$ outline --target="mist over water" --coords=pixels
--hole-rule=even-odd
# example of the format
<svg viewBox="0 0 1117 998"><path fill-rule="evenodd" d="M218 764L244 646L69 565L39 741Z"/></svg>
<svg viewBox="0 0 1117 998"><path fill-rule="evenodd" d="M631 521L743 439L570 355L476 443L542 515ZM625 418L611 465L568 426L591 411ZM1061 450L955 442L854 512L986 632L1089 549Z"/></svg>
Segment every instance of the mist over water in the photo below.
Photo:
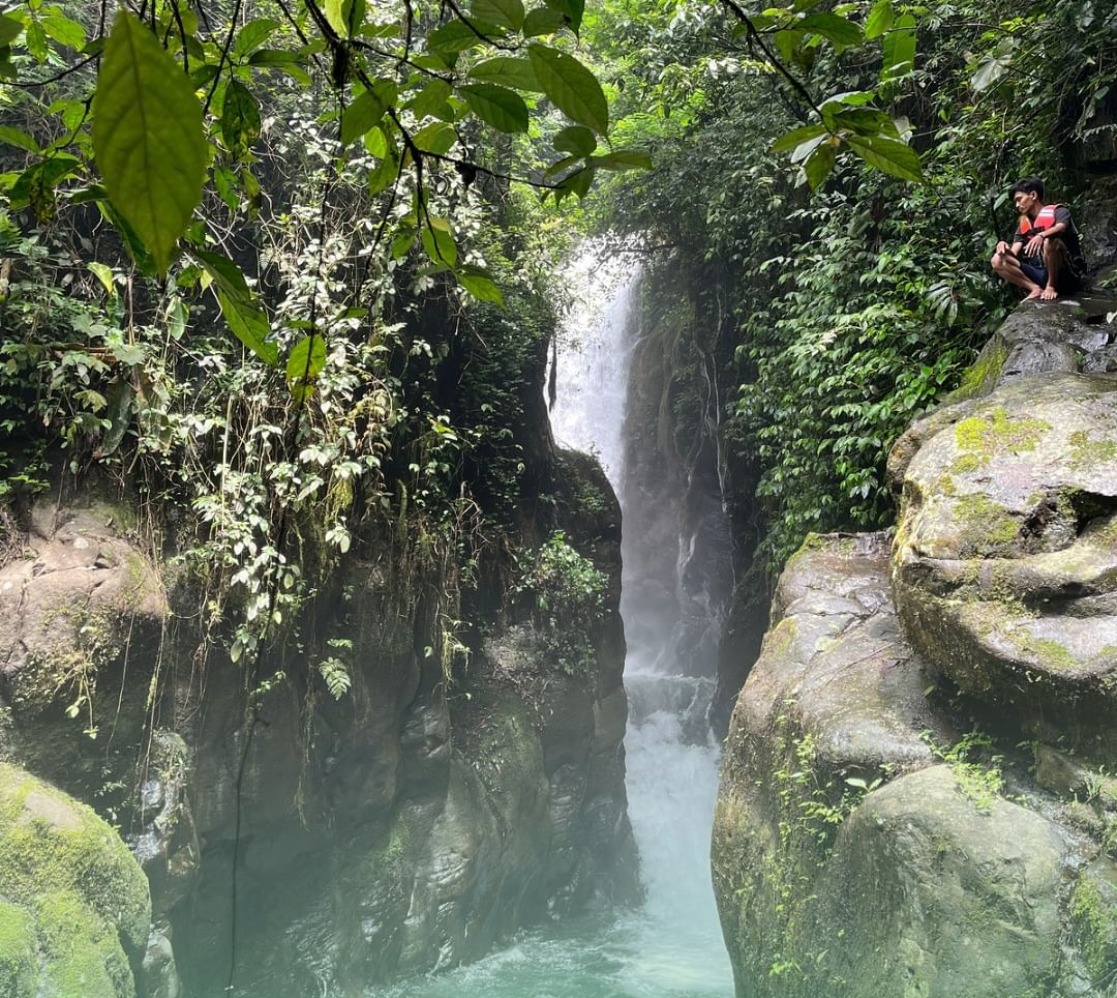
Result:
<svg viewBox="0 0 1117 998"><path fill-rule="evenodd" d="M523 934L507 948L471 966L407 981L376 995L391 998L733 998L732 973L722 940L710 879L709 846L717 783L718 750L710 735L705 715L713 692L713 681L686 675L688 666L654 643L631 640L624 675L631 710L625 744L629 812L637 844L646 899L642 908L626 911L606 907ZM576 282L581 274L584 299L572 313L557 350L558 399L550 417L557 444L597 454L625 510L623 425L629 361L641 331L633 308L639 275L633 267L602 261L589 252L572 264ZM653 609L642 604L625 575L622 608L627 633L636 634L666 633L672 622L640 620ZM642 539L625 533L622 548L626 565L640 561L634 548Z"/></svg>

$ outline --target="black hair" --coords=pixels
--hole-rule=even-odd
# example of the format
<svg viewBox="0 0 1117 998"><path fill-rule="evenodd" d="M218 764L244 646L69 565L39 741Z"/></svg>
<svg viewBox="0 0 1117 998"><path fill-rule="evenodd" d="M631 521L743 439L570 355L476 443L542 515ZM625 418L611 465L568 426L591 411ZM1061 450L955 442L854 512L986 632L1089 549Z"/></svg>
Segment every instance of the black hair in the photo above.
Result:
<svg viewBox="0 0 1117 998"><path fill-rule="evenodd" d="M1044 187L1044 183L1039 177L1030 177L1018 181L1012 185L1009 192L1012 197L1019 193L1034 193L1042 202L1045 192Z"/></svg>

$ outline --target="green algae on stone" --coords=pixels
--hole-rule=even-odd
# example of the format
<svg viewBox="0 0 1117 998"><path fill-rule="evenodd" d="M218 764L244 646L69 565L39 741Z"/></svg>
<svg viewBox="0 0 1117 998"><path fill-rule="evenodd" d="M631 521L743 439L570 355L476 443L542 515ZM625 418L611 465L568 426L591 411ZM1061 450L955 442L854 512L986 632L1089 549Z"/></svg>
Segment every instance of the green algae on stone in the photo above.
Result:
<svg viewBox="0 0 1117 998"><path fill-rule="evenodd" d="M14 766L0 763L0 896L6 904L21 910L34 930L37 960L41 960L39 994L91 998L131 998L135 993L128 953L137 958L146 944L151 920L151 904L147 879L118 834L89 808ZM8 972L10 941L21 923L18 916L0 906L0 973Z"/></svg>
<svg viewBox="0 0 1117 998"><path fill-rule="evenodd" d="M966 453L956 459L955 464L966 466L953 469L957 471L973 471L988 464L995 455L1034 450L1043 435L1051 429L1051 425L1043 420L1027 417L1009 417L1004 407L998 406L990 416L979 415L960 420L955 427L955 438L957 446Z"/></svg>
<svg viewBox="0 0 1117 998"><path fill-rule="evenodd" d="M0 993L8 998L34 998L39 994L35 928L34 921L28 913L16 905L0 901Z"/></svg>
<svg viewBox="0 0 1117 998"><path fill-rule="evenodd" d="M1088 431L1078 430L1071 433L1068 439L1071 449L1069 457L1069 465L1076 470L1083 469L1089 469L1097 465L1117 461L1117 441L1108 438L1099 440L1091 440Z"/></svg>
<svg viewBox="0 0 1117 998"><path fill-rule="evenodd" d="M1092 978L1099 983L1117 964L1117 907L1113 904L1117 894L1112 885L1105 884L1107 898L1103 897L1103 888L1088 869L1078 880L1071 899L1071 914L1074 943L1081 954Z"/></svg>
<svg viewBox="0 0 1117 998"><path fill-rule="evenodd" d="M98 917L75 891L61 890L47 893L37 900L35 907L46 959L44 975L54 986L55 994L85 998L130 998L134 993L134 984L130 965L120 945L115 926L106 919Z"/></svg>
<svg viewBox="0 0 1117 998"><path fill-rule="evenodd" d="M1019 526L1015 518L1002 507L983 493L954 496L956 516L961 530L959 550L964 556L974 553L993 554L1003 547L1012 544L1017 538Z"/></svg>
<svg viewBox="0 0 1117 998"><path fill-rule="evenodd" d="M945 401L949 404L988 394L997 382L1009 353L1007 345L998 337L989 342L972 365L963 372L958 388L948 395Z"/></svg>

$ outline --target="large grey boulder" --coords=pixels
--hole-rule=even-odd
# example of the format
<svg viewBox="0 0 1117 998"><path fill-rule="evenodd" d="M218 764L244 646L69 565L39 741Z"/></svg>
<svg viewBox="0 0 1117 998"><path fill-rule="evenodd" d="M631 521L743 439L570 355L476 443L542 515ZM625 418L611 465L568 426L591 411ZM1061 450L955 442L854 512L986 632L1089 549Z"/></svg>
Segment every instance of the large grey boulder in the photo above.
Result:
<svg viewBox="0 0 1117 998"><path fill-rule="evenodd" d="M1117 950L1117 920L1106 913L1117 867L1071 818L1080 801L1060 805L1033 786L1011 801L1004 796L999 762L971 753L956 730L950 702L935 698L935 668L904 640L890 598L888 537L878 535L811 537L780 578L773 606L773 627L738 700L726 745L715 823L712 860L716 895L740 998L879 998L885 994L927 998L1032 998L1036 996L1104 994ZM1107 811L1100 807L1089 814L1105 827L1113 827Z"/></svg>
<svg viewBox="0 0 1117 998"><path fill-rule="evenodd" d="M936 413L936 424L904 469L900 516L894 546L893 577L897 607L910 641L965 692L1013 713L1027 735L1062 739L1072 747L1105 760L1117 749L1117 490L1117 381L1073 374L1050 374L1010 380L982 399Z"/></svg>

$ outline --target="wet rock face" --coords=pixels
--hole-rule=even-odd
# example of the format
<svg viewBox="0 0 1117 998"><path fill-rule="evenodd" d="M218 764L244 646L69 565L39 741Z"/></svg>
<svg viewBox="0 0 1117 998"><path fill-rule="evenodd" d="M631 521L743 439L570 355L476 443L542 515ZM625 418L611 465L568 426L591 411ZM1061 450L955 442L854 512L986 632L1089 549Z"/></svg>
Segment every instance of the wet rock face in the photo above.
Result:
<svg viewBox="0 0 1117 998"><path fill-rule="evenodd" d="M620 616L620 509L599 466L587 455L563 455L553 494L560 528L607 579L607 610L585 626L586 662L573 674L524 626L493 625L490 642L451 683L437 654L435 611L399 594L438 590L444 579L392 579L378 566L351 561L334 601L322 598L315 627L346 638L351 689L337 702L307 685L312 670L292 641L283 661L262 660L257 666L269 682L250 710L245 671L212 646L204 670L195 658L200 638L189 621L172 617L159 573L119 531L120 514L48 504L36 512L26 558L0 566L0 753L115 817L144 872L115 838L144 891L144 914L117 930L102 919L84 929L110 983L50 990L36 961L43 937L40 912L11 893L3 876L4 828L0 812L0 995L99 998L167 998L224 993L230 982L244 998L362 993L370 984L479 958L523 926L577 907L596 895L636 898L635 849L626 815L623 744L627 707L622 681L625 641Z"/></svg>
<svg viewBox="0 0 1117 998"><path fill-rule="evenodd" d="M36 505L23 555L0 566L0 699L8 709L0 723L0 745L6 757L83 798L109 783L123 782L125 770L135 766L133 746L141 741L147 685L158 660L159 641L169 610L161 579L138 548L120 535L119 512L108 506L76 509L60 508L52 501ZM115 738L96 742L97 733L112 730Z"/></svg>
<svg viewBox="0 0 1117 998"><path fill-rule="evenodd" d="M1028 735L1049 738L1058 733L1076 750L1107 759L1117 750L1117 495L1117 382L1107 378L1059 374L1012 380L975 403L936 414L937 425L905 468L893 569L897 607L911 642L966 692L1001 708L1011 708Z"/></svg>
<svg viewBox="0 0 1117 998"><path fill-rule="evenodd" d="M998 771L970 761L964 752L943 750L958 741L945 704L931 698L935 668L903 639L890 597L888 539L882 535L812 538L787 567L780 581L764 650L740 694L727 741L713 837L713 882L741 998L877 998L894 995L982 998L1031 998L1036 995L1101 994L1117 948L1117 920L1104 913L1117 867L1103 851L1103 838L1083 837L1077 800L1057 804L1033 784L1012 800L1001 797Z"/></svg>

